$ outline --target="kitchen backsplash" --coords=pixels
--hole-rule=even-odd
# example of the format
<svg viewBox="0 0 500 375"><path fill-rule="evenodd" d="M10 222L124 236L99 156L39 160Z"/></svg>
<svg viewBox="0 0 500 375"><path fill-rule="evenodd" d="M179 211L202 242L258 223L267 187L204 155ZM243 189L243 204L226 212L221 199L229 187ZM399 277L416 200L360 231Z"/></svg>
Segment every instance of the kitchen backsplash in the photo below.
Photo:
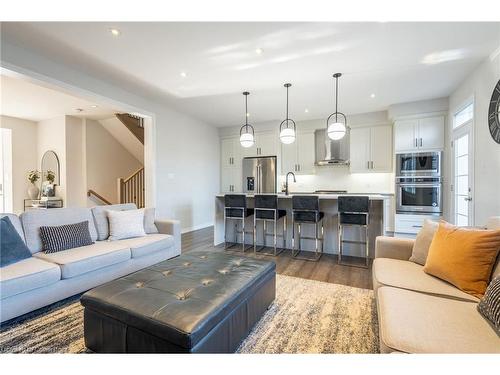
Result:
<svg viewBox="0 0 500 375"><path fill-rule="evenodd" d="M296 175L297 182L293 184L293 179L289 177L289 190L292 192L312 192L316 190L346 190L350 193L394 193L394 173L356 173L350 174L348 166L321 166L315 168L317 173L310 175ZM278 188L281 192L281 187L285 180L285 176L278 176L279 183Z"/></svg>

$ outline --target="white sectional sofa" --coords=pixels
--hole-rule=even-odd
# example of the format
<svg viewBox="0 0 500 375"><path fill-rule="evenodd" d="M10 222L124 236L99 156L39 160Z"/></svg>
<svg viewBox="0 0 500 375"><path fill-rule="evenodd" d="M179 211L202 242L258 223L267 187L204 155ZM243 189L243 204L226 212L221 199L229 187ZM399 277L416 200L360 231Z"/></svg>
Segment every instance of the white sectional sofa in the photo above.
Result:
<svg viewBox="0 0 500 375"><path fill-rule="evenodd" d="M423 266L410 261L414 240L388 237L377 237L376 242L375 258L372 269L373 287L377 302L379 326L380 349L382 353L500 353L500 339L494 330L476 309L479 299L458 289L454 286L423 271ZM494 229L500 228L500 217L490 219L487 228ZM491 277L500 276L500 255Z"/></svg>
<svg viewBox="0 0 500 375"><path fill-rule="evenodd" d="M152 233L142 237L113 241L108 241L109 230L105 211L110 209L115 210L136 209L134 204L125 204L87 208L68 208L27 211L19 216L11 214L0 214L9 217L14 226L32 253L32 257L7 266L0 269L0 323L5 321L95 287L101 284L179 255L181 251L181 243L180 222L173 220L154 220L159 233ZM43 253L39 230L40 226L49 225L61 225L85 221L89 221L89 230L94 244L50 254Z"/></svg>

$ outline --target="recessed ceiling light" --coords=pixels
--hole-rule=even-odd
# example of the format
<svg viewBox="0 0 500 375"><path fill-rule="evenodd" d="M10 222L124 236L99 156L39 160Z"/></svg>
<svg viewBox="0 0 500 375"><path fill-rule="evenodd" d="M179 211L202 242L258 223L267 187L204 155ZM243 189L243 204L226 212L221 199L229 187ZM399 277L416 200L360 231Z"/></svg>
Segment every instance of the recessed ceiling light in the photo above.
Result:
<svg viewBox="0 0 500 375"><path fill-rule="evenodd" d="M371 98L375 98L375 94L373 92L370 96Z"/></svg>
<svg viewBox="0 0 500 375"><path fill-rule="evenodd" d="M183 72L180 73L180 76L184 78L187 77L187 73L183 71Z"/></svg>
<svg viewBox="0 0 500 375"><path fill-rule="evenodd" d="M78 112L82 112L85 111L81 108L76 108L75 111Z"/></svg>
<svg viewBox="0 0 500 375"><path fill-rule="evenodd" d="M93 104L95 105L91 105L91 108L96 108L99 106L97 105Z"/></svg>
<svg viewBox="0 0 500 375"><path fill-rule="evenodd" d="M263 53L263 49L262 48L258 48L254 51L259 55Z"/></svg>
<svg viewBox="0 0 500 375"><path fill-rule="evenodd" d="M309 113L309 110L307 108L303 111L306 113Z"/></svg>
<svg viewBox="0 0 500 375"><path fill-rule="evenodd" d="M121 34L120 30L119 30L115 28L111 28L110 31L110 33L114 36L119 36Z"/></svg>

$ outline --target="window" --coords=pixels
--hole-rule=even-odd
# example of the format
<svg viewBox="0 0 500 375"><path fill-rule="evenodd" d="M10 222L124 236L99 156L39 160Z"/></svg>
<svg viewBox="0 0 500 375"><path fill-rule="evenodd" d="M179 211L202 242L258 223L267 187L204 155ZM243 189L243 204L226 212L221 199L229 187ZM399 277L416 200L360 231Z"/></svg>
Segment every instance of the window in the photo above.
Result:
<svg viewBox="0 0 500 375"><path fill-rule="evenodd" d="M474 104L470 103L454 115L453 127L454 129L472 120L474 115Z"/></svg>

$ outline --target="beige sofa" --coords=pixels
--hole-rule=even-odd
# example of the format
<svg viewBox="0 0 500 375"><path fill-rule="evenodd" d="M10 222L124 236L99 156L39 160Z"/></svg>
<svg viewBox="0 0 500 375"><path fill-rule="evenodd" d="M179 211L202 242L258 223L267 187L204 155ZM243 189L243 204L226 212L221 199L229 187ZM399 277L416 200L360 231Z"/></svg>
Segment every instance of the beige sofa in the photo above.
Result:
<svg viewBox="0 0 500 375"><path fill-rule="evenodd" d="M32 253L32 257L4 267L0 268L0 323L87 290L114 279L179 255L181 251L181 243L180 222L173 220L154 220L158 233L150 233L143 237L133 238L114 241L108 241L109 229L105 210L124 210L136 208L134 203L90 208L67 208L44 210L33 210L23 213L20 217L12 214L0 214L2 216L8 216L16 229ZM88 220L90 233L94 244L49 254L43 253L39 229L42 225L59 225L75 223Z"/></svg>
<svg viewBox="0 0 500 375"><path fill-rule="evenodd" d="M372 269L373 285L377 303L379 326L380 349L382 353L402 352L407 353L500 353L500 339L488 322L477 311L478 298L465 293L448 283L425 273L422 266L409 261L412 251L414 240L389 237L377 237L376 242L375 258ZM486 227L499 228L500 219L492 218ZM491 278L500 275L500 265L498 259Z"/></svg>

